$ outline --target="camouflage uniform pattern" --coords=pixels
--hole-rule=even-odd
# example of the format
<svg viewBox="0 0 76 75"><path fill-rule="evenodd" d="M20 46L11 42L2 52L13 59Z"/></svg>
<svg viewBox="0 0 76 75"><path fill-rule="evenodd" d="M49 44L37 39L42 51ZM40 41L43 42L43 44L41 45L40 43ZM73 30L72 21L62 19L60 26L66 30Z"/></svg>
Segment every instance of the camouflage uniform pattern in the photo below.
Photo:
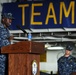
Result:
<svg viewBox="0 0 76 75"><path fill-rule="evenodd" d="M10 43L7 39L10 35L8 28L5 28L4 25L1 24L0 27L0 48L4 46L11 44ZM5 67L6 59L6 55L2 54L0 54L0 75L5 75Z"/></svg>
<svg viewBox="0 0 76 75"><path fill-rule="evenodd" d="M69 75L73 72L76 72L76 58L70 55L71 56L67 57L62 56L58 61L58 67L59 75Z"/></svg>

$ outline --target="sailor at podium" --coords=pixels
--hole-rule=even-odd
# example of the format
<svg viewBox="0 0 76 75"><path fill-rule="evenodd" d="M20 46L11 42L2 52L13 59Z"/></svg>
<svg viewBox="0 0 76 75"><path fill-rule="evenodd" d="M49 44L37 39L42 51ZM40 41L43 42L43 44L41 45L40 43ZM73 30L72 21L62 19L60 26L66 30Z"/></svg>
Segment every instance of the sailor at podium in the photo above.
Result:
<svg viewBox="0 0 76 75"><path fill-rule="evenodd" d="M14 18L13 18L11 13L4 13L0 16L3 18L1 18L0 31L0 48L7 45L11 44L10 41L11 40L13 39L13 36L10 36L10 33L8 27L11 25L12 21ZM0 54L0 75L5 75L5 69L6 59L6 55L2 54Z"/></svg>

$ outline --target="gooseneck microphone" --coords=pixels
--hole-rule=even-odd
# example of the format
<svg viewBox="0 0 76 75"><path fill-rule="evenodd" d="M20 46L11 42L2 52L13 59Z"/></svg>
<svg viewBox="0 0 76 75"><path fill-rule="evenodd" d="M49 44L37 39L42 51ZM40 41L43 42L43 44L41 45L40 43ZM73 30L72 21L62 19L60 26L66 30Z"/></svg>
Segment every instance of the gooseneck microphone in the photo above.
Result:
<svg viewBox="0 0 76 75"><path fill-rule="evenodd" d="M17 28L21 30L25 33L27 33L25 30L20 27L20 25L16 25Z"/></svg>
<svg viewBox="0 0 76 75"><path fill-rule="evenodd" d="M28 37L28 41L31 41L32 37L32 34L30 33L28 33L18 25L16 25L16 27L24 32L24 34L27 33L28 34L27 39Z"/></svg>

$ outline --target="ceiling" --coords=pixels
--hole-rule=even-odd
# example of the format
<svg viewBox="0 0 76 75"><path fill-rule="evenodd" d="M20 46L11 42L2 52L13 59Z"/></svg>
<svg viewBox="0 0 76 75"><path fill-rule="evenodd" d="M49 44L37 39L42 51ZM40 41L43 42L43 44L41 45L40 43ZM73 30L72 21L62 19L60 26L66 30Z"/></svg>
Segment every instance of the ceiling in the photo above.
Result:
<svg viewBox="0 0 76 75"><path fill-rule="evenodd" d="M42 42L47 43L64 43L69 42L76 43L76 28L56 28L52 29L32 29L28 30L30 29L20 30L13 30L9 31L14 35L14 41L28 40L28 33L31 33L32 35L32 41Z"/></svg>

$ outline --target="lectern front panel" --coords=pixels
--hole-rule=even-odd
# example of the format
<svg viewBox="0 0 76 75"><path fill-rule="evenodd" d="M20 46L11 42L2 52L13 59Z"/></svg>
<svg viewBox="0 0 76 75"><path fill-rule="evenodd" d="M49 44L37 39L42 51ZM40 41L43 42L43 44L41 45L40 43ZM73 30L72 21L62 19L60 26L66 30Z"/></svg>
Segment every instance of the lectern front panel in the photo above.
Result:
<svg viewBox="0 0 76 75"><path fill-rule="evenodd" d="M40 55L34 54L9 54L8 59L9 57L8 64L9 64L8 69L8 73L9 71L8 75L33 75L32 70L32 63L35 59L37 63L37 74L35 75L40 75L39 68Z"/></svg>

